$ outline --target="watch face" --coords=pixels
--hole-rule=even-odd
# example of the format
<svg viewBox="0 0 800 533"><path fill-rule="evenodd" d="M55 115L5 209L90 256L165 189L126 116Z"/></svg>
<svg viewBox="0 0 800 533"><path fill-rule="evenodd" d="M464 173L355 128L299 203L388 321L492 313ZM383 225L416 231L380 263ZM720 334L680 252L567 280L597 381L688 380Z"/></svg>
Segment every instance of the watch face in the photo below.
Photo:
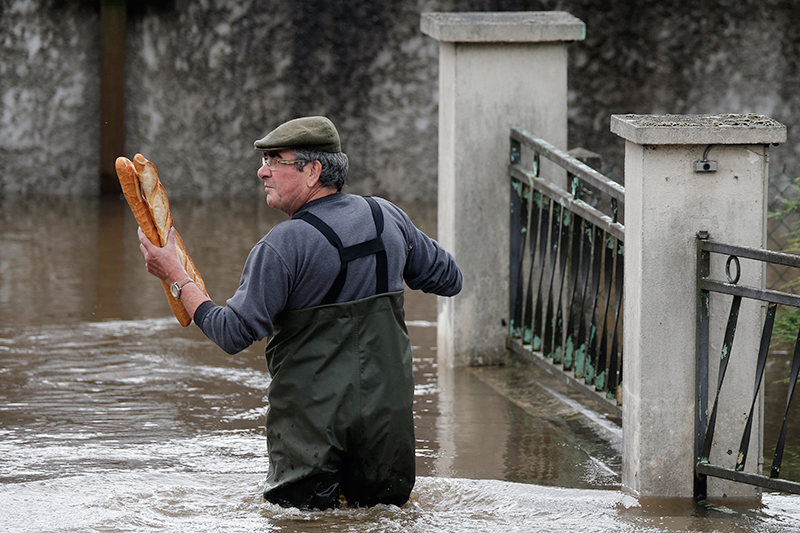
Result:
<svg viewBox="0 0 800 533"><path fill-rule="evenodd" d="M170 291L172 295L175 299L179 299L180 294L181 290L177 285L177 283L173 283L170 287Z"/></svg>

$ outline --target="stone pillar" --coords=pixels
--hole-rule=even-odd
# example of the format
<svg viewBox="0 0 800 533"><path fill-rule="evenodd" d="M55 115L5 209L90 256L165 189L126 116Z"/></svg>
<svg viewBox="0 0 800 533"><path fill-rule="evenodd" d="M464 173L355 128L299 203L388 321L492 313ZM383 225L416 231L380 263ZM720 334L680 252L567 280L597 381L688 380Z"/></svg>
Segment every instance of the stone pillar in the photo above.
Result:
<svg viewBox="0 0 800 533"><path fill-rule="evenodd" d="M438 346L440 364L453 365L495 364L504 362L509 315L509 180L507 176L510 128L518 125L566 151L567 132L567 42L584 39L585 25L570 14L559 12L503 13L423 13L421 20L421 31L440 42L439 104L438 235L442 244L453 253L464 274L463 292L453 299L439 299Z"/></svg>
<svg viewBox="0 0 800 533"><path fill-rule="evenodd" d="M768 144L786 142L786 127L766 117L754 115L669 115L663 116L615 115L611 117L611 131L625 139L625 273L623 415L623 487L641 497L693 497L695 451L696 297L696 233L707 230L712 240L751 247L766 246L766 194L768 182ZM744 300L720 405L726 405L728 421L718 420L716 439L721 443L713 453L725 455L732 449L732 468L743 426L742 413L748 413L752 394L761 327L760 303ZM712 295L709 368L712 401L717 380L720 349L731 298ZM708 497L759 497L757 487L709 479ZM755 471L761 461L761 416L755 420L747 471ZM764 280L762 265L746 267L742 262L742 283L762 287ZM697 162L705 160L704 154L715 172L697 172ZM723 431L724 424L736 426L736 435Z"/></svg>

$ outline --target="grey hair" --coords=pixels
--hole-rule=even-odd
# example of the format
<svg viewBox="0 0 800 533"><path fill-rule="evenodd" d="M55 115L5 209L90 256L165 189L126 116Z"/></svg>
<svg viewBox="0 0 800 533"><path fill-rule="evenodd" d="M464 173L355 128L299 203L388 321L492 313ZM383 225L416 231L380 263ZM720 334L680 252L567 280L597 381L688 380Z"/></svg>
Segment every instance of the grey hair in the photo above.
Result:
<svg viewBox="0 0 800 533"><path fill-rule="evenodd" d="M322 169L320 177L320 182L324 187L333 188L340 192L344 186L349 165L349 161L347 156L344 152L332 153L301 148L293 149L295 159L304 159L308 161L318 161L322 164ZM296 164L299 170L303 170L306 164L306 162Z"/></svg>

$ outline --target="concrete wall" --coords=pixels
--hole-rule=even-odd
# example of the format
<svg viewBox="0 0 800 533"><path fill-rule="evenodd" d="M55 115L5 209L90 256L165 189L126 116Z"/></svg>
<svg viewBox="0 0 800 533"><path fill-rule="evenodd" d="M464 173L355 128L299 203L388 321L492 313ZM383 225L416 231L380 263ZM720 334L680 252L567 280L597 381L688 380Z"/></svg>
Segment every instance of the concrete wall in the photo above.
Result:
<svg viewBox="0 0 800 533"><path fill-rule="evenodd" d="M245 195L260 193L255 173L260 161L251 143L282 122L300 115L326 114L337 124L343 139L343 149L351 156L351 189L399 198L431 198L436 192L436 46L419 32L419 15L402 2L358 2L352 8L345 2L310 1L299 4L288 2L244 2L238 1L216 2L213 8L198 2L185 2L173 11L131 20L129 46L129 151L140 150L162 167L169 165L168 175L180 182L170 189L182 194L209 196L224 194Z"/></svg>
<svg viewBox="0 0 800 533"><path fill-rule="evenodd" d="M99 190L100 79L99 74L99 13L77 3L3 0L0 4L0 130L0 193L73 194L96 194Z"/></svg>
<svg viewBox="0 0 800 533"><path fill-rule="evenodd" d="M438 44L420 32L420 13L434 11L567 11L586 23L586 41L569 44L569 147L582 146L603 155L606 167L621 171L625 144L609 132L609 116L615 113L761 113L787 124L790 142L771 151L771 168L800 174L800 136L792 133L800 124L800 11L793 2L691 2L628 0L480 0L354 1L177 0L157 2L128 2L128 156L140 150L157 163L172 196L258 195L252 141L282 120L302 114L326 113L338 123L352 161L351 191L385 195L398 200L433 200L437 190ZM0 193L94 194L99 164L99 0L1 0L0 5L0 165Z"/></svg>

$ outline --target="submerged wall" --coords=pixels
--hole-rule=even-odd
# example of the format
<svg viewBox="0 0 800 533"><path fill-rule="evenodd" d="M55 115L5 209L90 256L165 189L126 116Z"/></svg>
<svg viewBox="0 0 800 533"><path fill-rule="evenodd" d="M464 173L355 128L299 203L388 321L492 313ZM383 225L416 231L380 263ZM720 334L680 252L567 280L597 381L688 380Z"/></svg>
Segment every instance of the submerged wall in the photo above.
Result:
<svg viewBox="0 0 800 533"><path fill-rule="evenodd" d="M469 11L564 10L586 22L586 41L569 44L569 147L583 146L604 156L604 171L613 168L621 174L624 145L608 128L611 114L712 113L757 113L771 116L789 127L789 143L771 151L771 168L800 174L800 108L800 38L796 32L800 11L790 1L720 0L697 7L688 2L643 0L422 0L403 2L384 0L322 1L247 0L128 2L126 110L127 124L126 156L140 151L156 163L172 197L247 196L261 194L255 175L258 160L251 143L283 120L306 114L327 114L338 124L351 162L350 191L384 195L397 200L434 200L437 189L438 44L420 32L421 11ZM100 0L1 0L0 5L0 166L0 194L19 192L50 194L95 194L99 189L99 84Z"/></svg>
<svg viewBox="0 0 800 533"><path fill-rule="evenodd" d="M351 185L360 191L407 198L430 198L436 191L437 134L436 105L437 48L419 30L419 13L400 2L337 2L319 1L292 8L293 3L217 2L221 6L211 10L194 1L161 16L147 16L131 21L128 95L129 151L140 150L162 167L170 166L168 174L180 183L173 188L192 195L254 194L262 189L254 173L261 162L252 142L282 122L301 115L325 114L339 126L344 149L351 157Z"/></svg>
<svg viewBox="0 0 800 533"><path fill-rule="evenodd" d="M71 194L92 194L99 191L100 80L99 75L99 18L93 10L77 3L60 3L31 0L1 0L0 10L0 193Z"/></svg>

